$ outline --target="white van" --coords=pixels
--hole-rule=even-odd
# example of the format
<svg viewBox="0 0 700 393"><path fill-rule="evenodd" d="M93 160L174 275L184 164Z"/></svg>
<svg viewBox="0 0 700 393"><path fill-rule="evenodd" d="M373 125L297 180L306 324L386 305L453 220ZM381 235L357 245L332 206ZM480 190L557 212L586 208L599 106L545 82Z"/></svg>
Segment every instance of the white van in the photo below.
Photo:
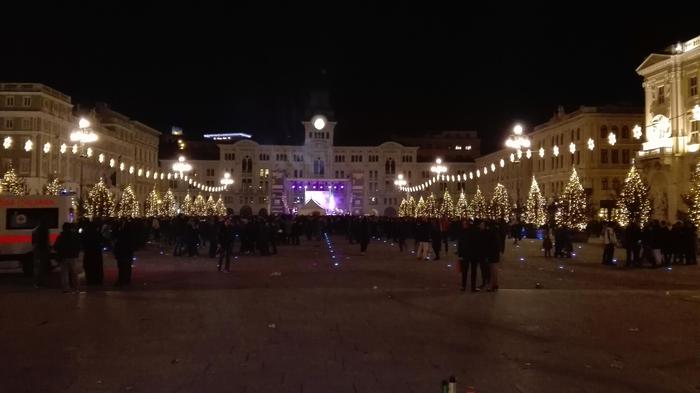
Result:
<svg viewBox="0 0 700 393"><path fill-rule="evenodd" d="M73 222L76 214L71 206L71 196L44 196L40 195L26 196L0 195L0 264L5 265L8 261L20 266L25 274L31 275L33 270L32 239L32 231L43 220L49 228L49 239L51 246L56 241L64 222Z"/></svg>

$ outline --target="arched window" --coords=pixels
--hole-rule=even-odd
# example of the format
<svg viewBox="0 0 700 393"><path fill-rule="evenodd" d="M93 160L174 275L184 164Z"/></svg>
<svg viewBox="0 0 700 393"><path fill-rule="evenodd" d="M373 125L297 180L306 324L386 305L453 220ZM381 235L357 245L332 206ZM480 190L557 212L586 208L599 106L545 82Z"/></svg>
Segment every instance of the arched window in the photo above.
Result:
<svg viewBox="0 0 700 393"><path fill-rule="evenodd" d="M629 130L628 126L624 125L621 129L621 138L624 139L629 139Z"/></svg>
<svg viewBox="0 0 700 393"><path fill-rule="evenodd" d="M605 126L601 126L600 131L600 138L603 139L607 138L608 134L608 130L607 126L603 125Z"/></svg>

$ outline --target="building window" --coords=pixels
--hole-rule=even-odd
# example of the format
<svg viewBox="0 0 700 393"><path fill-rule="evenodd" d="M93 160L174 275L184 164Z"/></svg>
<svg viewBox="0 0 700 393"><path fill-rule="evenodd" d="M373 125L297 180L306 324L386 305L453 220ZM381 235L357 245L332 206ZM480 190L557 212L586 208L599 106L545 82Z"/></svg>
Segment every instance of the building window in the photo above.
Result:
<svg viewBox="0 0 700 393"><path fill-rule="evenodd" d="M665 97L664 86L659 86L657 92L657 102L658 104L662 104L665 103Z"/></svg>
<svg viewBox="0 0 700 393"><path fill-rule="evenodd" d="M600 160L601 164L607 164L608 162L608 150L606 149L601 149L601 153Z"/></svg>
<svg viewBox="0 0 700 393"><path fill-rule="evenodd" d="M169 183L169 188L173 189L177 189L178 185L178 181L176 180L170 180Z"/></svg>
<svg viewBox="0 0 700 393"><path fill-rule="evenodd" d="M611 150L611 160L612 164L618 164L619 162L619 150L615 149Z"/></svg>
<svg viewBox="0 0 700 393"><path fill-rule="evenodd" d="M211 177L215 176L215 170L212 168L207 168L206 171L206 176Z"/></svg>
<svg viewBox="0 0 700 393"><path fill-rule="evenodd" d="M580 151L576 151L575 156L576 154L576 165L580 165Z"/></svg>
<svg viewBox="0 0 700 393"><path fill-rule="evenodd" d="M5 119L5 128L8 129L14 129L14 123L13 119Z"/></svg>
<svg viewBox="0 0 700 393"><path fill-rule="evenodd" d="M230 161L235 160L235 154L233 153L225 153L224 155L224 159Z"/></svg>
<svg viewBox="0 0 700 393"><path fill-rule="evenodd" d="M700 130L700 120L696 120L691 122L690 139L690 143L693 144L699 144L700 142L699 134Z"/></svg>
<svg viewBox="0 0 700 393"><path fill-rule="evenodd" d="M630 151L626 149L624 150L622 150L622 163L625 164L629 164L630 162Z"/></svg>
<svg viewBox="0 0 700 393"><path fill-rule="evenodd" d="M629 139L629 130L628 126L624 125L626 126L622 126L621 133L621 138L624 139Z"/></svg>
<svg viewBox="0 0 700 393"><path fill-rule="evenodd" d="M692 97L697 96L698 92L698 80L697 76L694 76L689 78L689 95Z"/></svg>
<svg viewBox="0 0 700 393"><path fill-rule="evenodd" d="M576 139L577 141L580 140L580 128L577 128L576 133Z"/></svg>
<svg viewBox="0 0 700 393"><path fill-rule="evenodd" d="M600 138L603 139L607 138L608 136L608 130L607 126L601 126L600 131Z"/></svg>
<svg viewBox="0 0 700 393"><path fill-rule="evenodd" d="M31 105L32 100L31 96L24 96L23 99L23 106L26 107L30 107Z"/></svg>
<svg viewBox="0 0 700 393"><path fill-rule="evenodd" d="M22 129L27 130L29 130L31 127L31 119L27 118L22 118Z"/></svg>
<svg viewBox="0 0 700 393"><path fill-rule="evenodd" d="M30 159L28 158L20 158L19 161L19 174L22 175L29 175L30 173L31 166L30 165Z"/></svg>
<svg viewBox="0 0 700 393"><path fill-rule="evenodd" d="M5 99L5 105L9 107L10 107L15 105L14 96L7 96Z"/></svg>
<svg viewBox="0 0 700 393"><path fill-rule="evenodd" d="M395 161L391 158L390 158L386 160L385 165L385 174L390 175L395 174Z"/></svg>
<svg viewBox="0 0 700 393"><path fill-rule="evenodd" d="M612 189L617 191L618 190L620 189L620 182L618 178L613 178L612 181Z"/></svg>

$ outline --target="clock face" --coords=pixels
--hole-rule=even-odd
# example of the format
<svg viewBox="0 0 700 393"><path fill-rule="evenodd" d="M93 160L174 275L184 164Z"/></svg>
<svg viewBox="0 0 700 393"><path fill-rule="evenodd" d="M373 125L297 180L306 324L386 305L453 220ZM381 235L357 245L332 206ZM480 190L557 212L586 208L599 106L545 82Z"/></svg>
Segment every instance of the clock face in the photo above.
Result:
<svg viewBox="0 0 700 393"><path fill-rule="evenodd" d="M325 127L327 123L327 119L322 115L317 115L312 118L311 122L315 129L320 130L321 130Z"/></svg>

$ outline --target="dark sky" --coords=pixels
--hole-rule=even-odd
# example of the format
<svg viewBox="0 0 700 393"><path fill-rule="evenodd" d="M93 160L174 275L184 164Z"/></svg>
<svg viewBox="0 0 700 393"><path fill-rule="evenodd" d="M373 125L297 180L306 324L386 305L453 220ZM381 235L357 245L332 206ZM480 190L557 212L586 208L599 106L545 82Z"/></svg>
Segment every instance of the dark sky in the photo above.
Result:
<svg viewBox="0 0 700 393"><path fill-rule="evenodd" d="M126 9L119 6L83 5L74 9L49 9L34 5L32 10L15 10L20 17L4 18L0 79L4 81L43 82L72 96L75 102L105 101L128 116L167 132L175 124L194 134L212 130L247 131L263 142L299 142L307 90L321 83L321 70L326 70L326 81L337 117L336 142L344 144L378 143L393 134L417 134L445 129L477 129L485 142L485 151L498 147L515 120L530 126L546 121L561 103L570 111L580 105L623 104L642 105L641 79L633 71L651 51L658 51L675 42L698 36L697 18L683 22L684 14L662 17L609 8L609 4L563 2L551 5L510 6L501 1L463 8L444 8L424 2L415 7L405 4L381 7L354 2L343 8L328 1L315 6L258 2L256 7L218 8L200 2L181 6L167 5Z"/></svg>

